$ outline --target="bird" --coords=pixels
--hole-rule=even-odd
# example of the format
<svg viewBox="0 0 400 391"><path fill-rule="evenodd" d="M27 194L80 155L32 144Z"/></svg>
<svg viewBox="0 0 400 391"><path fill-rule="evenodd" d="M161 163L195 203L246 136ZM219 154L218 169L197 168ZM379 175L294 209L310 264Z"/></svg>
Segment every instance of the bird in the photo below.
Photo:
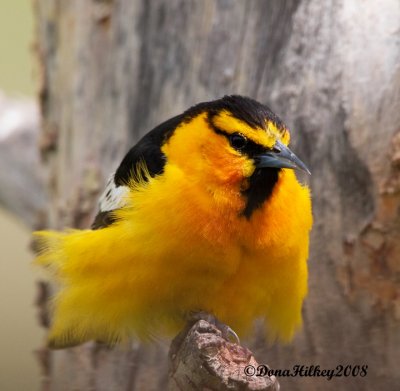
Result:
<svg viewBox="0 0 400 391"><path fill-rule="evenodd" d="M215 100L198 103L180 114L162 123L146 134L130 149L108 182L99 201L99 210L90 229L41 230L34 233L37 251L35 263L47 269L58 288L51 301L52 321L48 343L51 348L64 348L95 340L112 344L130 339L149 340L173 336L183 328L188 318L197 313L208 313L240 335L252 333L256 319L264 320L263 330L269 341L290 342L302 323L302 306L307 293L309 238L312 225L312 207L309 187L298 180L296 169L310 174L306 165L289 149L290 133L286 125L268 106L248 97L237 95L227 95Z"/></svg>

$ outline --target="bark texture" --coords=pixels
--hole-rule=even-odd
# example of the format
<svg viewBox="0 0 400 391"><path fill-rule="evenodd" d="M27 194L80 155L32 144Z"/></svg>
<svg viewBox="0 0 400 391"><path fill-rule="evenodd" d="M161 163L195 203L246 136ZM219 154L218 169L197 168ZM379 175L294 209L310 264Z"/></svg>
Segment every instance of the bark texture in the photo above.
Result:
<svg viewBox="0 0 400 391"><path fill-rule="evenodd" d="M261 369L252 354L248 349L224 339L221 332L213 325L204 320L198 320L193 326L183 330L172 342L169 354L169 391L178 391L214 390L227 391L279 391L279 385L275 376L255 376L261 373Z"/></svg>
<svg viewBox="0 0 400 391"><path fill-rule="evenodd" d="M283 390L308 390L399 389L400 335L400 66L400 6L398 0L366 0L361 5L356 1L285 0L278 1L188 0L41 0L36 2L38 54L43 68L40 98L43 120L40 149L49 174L48 188L49 192L48 225L54 228L69 226L88 227L92 219L97 197L107 177L134 141L158 123L197 102L232 93L248 95L270 105L291 127L293 150L310 165L315 221L311 243L309 295L304 308L304 326L292 345L268 347L260 335L249 342L259 362L267 362L272 368L289 369L296 364L332 369L339 365L368 364L367 377L340 376L328 381L322 377L281 377L279 381ZM163 390L167 381L166 346L136 347L130 350L110 350L87 345L66 351L41 353L47 381L44 389L61 390Z"/></svg>

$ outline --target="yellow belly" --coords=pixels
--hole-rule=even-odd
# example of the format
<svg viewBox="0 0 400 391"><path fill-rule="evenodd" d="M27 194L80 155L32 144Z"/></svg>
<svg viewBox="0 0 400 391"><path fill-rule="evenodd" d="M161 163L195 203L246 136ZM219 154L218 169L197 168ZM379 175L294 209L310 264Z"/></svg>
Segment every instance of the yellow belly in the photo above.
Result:
<svg viewBox="0 0 400 391"><path fill-rule="evenodd" d="M170 166L162 176L154 178L131 193L130 207L118 212L119 221L109 227L94 231L72 231L64 233L44 232L38 234L44 248L38 259L39 263L51 265L62 287L55 300L54 319L51 336L56 345L70 344L89 339L113 340L127 338L133 334L141 338L177 332L182 325L186 312L201 310L210 311L239 333L248 331L254 319L265 318L270 337L289 340L301 322L301 306L307 290L307 274L308 238L311 225L311 207L308 189L299 185L292 170L282 170L279 181L268 203L254 213L249 220L240 215L244 200L230 189L214 192L191 183L179 171Z"/></svg>

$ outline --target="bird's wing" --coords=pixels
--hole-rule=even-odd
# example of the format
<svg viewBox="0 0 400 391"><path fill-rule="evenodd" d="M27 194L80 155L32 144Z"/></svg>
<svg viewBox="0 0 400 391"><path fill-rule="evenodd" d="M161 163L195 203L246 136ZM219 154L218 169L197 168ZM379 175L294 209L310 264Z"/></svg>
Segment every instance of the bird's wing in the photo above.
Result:
<svg viewBox="0 0 400 391"><path fill-rule="evenodd" d="M116 210L125 207L127 203L126 198L129 192L129 187L126 185L117 185L115 182L115 173L110 176L104 191L100 197L99 202L99 210L92 224L91 229L97 229L104 228L112 224L116 219L113 213Z"/></svg>
<svg viewBox="0 0 400 391"><path fill-rule="evenodd" d="M117 220L113 211L123 208L127 206L127 196L131 190L129 184L137 178L141 181L146 181L148 176L152 177L162 174L165 163L165 157L161 149L163 145L173 133L176 127L180 124L183 119L183 115L178 115L164 122L156 127L148 133L134 146L129 150L116 171L109 179L107 183L106 188L99 200L99 211L92 225L92 229L98 229L107 227Z"/></svg>

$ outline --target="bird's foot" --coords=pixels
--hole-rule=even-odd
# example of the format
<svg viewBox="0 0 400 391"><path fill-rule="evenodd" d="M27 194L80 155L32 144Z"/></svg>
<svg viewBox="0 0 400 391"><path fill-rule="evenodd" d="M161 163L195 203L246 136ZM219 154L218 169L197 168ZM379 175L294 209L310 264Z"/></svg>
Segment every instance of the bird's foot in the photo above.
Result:
<svg viewBox="0 0 400 391"><path fill-rule="evenodd" d="M193 325L200 320L204 320L211 324L221 331L222 336L225 340L229 342L233 342L240 345L240 340L237 334L232 328L218 320L214 315L204 311L200 311L198 312L194 312L190 313L189 318L189 324Z"/></svg>

